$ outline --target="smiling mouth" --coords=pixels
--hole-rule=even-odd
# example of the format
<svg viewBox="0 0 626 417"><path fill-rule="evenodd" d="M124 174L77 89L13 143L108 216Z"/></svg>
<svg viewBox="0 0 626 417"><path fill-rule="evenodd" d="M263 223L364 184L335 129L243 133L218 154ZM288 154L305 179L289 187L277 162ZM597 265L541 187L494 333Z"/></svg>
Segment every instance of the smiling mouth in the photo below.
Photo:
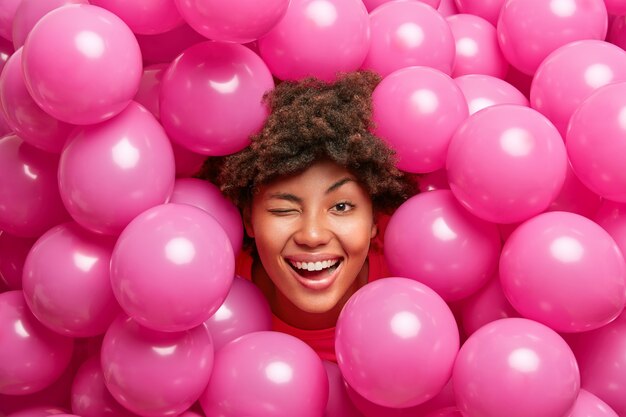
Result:
<svg viewBox="0 0 626 417"><path fill-rule="evenodd" d="M343 259L339 258L318 262L299 262L288 260L287 262L297 275L307 280L324 280L333 274L342 263Z"/></svg>

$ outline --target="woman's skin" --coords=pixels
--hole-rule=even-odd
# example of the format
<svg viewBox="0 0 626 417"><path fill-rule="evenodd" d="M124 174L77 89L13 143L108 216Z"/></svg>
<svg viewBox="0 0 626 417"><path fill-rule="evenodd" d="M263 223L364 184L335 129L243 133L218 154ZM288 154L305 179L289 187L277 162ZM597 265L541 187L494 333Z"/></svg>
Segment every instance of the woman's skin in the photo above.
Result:
<svg viewBox="0 0 626 417"><path fill-rule="evenodd" d="M330 161L318 161L302 173L274 181L262 187L254 196L251 207L243 214L247 234L254 238L261 262L253 266L252 279L265 293L275 315L290 325L303 329L319 329L333 327L344 304L353 293L367 282L368 270L367 257L371 241L377 232L371 198L367 192L357 181L356 177L346 169Z"/></svg>

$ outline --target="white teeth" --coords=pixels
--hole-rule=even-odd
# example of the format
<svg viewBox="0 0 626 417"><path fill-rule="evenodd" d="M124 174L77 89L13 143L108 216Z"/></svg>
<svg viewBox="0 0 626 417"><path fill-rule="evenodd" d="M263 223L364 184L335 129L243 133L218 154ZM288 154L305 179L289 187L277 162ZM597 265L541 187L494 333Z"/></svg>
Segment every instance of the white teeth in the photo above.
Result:
<svg viewBox="0 0 626 417"><path fill-rule="evenodd" d="M338 262L338 258L333 260L329 260L313 262L291 262L293 266L299 269L310 271L320 271L324 269L328 268L334 265Z"/></svg>

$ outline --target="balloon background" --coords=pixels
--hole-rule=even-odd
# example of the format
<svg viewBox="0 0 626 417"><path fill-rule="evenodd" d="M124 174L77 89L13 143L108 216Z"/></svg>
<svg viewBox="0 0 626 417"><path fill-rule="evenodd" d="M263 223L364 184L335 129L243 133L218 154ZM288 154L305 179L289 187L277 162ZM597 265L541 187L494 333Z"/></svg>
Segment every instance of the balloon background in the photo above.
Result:
<svg viewBox="0 0 626 417"><path fill-rule="evenodd" d="M626 6L619 0L0 0L0 417L80 416L211 417L341 416L346 417L626 417L626 186ZM338 320L336 337L337 363L322 361L309 346L292 336L272 331L272 312L259 289L234 273L236 255L242 249L243 229L240 212L212 184L193 178L207 156L229 155L245 148L268 114L261 97L280 82L313 76L330 81L340 72L371 69L383 77L373 94L374 129L398 154L398 168L415 175L421 192L393 213L386 228L384 252L393 276L368 284L350 298Z"/></svg>

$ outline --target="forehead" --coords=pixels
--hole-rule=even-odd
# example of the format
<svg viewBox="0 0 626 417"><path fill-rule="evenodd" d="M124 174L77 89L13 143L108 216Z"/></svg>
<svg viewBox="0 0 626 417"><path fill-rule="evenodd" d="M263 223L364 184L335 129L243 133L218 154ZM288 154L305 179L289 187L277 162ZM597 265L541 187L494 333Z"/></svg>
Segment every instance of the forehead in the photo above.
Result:
<svg viewBox="0 0 626 417"><path fill-rule="evenodd" d="M278 178L272 181L261 188L261 192L269 190L274 190L289 187L313 187L317 186L326 187L336 182L345 178L350 178L357 182L357 178L346 168L331 161L317 161L303 171L296 174Z"/></svg>

